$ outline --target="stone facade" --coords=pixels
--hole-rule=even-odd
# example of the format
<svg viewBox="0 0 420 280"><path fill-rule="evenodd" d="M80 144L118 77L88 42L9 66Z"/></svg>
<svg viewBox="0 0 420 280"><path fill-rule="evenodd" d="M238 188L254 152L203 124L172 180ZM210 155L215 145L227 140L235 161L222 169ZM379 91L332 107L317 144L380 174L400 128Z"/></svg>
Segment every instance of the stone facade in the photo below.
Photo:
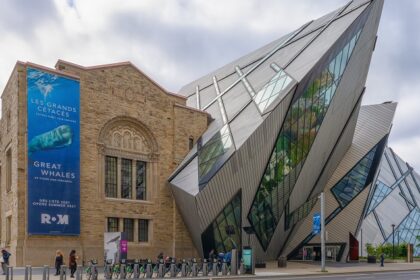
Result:
<svg viewBox="0 0 420 280"><path fill-rule="evenodd" d="M193 245L189 234L176 207L173 197L167 184L167 179L189 150L191 142L196 140L207 128L209 117L207 113L187 107L185 98L166 91L129 62L91 67L84 67L63 61L58 61L54 70L28 63L17 63L6 86L2 95L1 144L1 222L1 245L12 252L11 266L53 264L55 251L59 249L63 251L67 260L67 253L75 248L81 261L86 262L91 259L103 260L103 234L107 229L107 217L119 218L119 230L123 228L123 218L135 219L134 242L129 242L128 258L155 258L159 252L178 257L196 256L197 252ZM80 179L81 231L79 237L51 236L29 236L27 232L27 125L26 70L28 66L51 72L58 75L69 76L80 80L80 164L81 170ZM105 156L113 156L146 162L146 200L111 198L106 197L104 184ZM137 242L137 219L149 219L149 242Z"/></svg>

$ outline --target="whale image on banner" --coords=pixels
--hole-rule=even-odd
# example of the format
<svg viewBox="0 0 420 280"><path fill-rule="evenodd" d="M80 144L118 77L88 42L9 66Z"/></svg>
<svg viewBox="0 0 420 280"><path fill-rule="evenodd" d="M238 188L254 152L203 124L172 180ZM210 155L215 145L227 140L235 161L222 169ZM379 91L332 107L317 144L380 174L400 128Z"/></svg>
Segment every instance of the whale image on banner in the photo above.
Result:
<svg viewBox="0 0 420 280"><path fill-rule="evenodd" d="M28 233L32 235L80 235L80 101L80 84L78 80L58 75L34 68L27 68L27 100L28 120L27 124L28 180Z"/></svg>

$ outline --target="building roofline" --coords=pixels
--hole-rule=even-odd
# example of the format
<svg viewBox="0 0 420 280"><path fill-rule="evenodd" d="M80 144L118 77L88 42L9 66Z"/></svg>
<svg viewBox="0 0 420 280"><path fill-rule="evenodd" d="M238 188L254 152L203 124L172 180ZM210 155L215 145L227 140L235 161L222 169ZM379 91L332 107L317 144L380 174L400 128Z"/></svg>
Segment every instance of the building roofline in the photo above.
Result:
<svg viewBox="0 0 420 280"><path fill-rule="evenodd" d="M73 67L79 68L79 69L87 71L92 70L105 69L109 68L125 66L129 66L133 67L133 68L144 76L155 85L161 89L163 91L169 95L172 95L176 97L181 98L185 100L188 98L171 92L167 90L148 75L137 67L136 65L129 61L125 61L113 63L97 65L93 66L85 66L71 62L60 59L58 59L55 65L56 69L60 63L67 64Z"/></svg>
<svg viewBox="0 0 420 280"><path fill-rule="evenodd" d="M79 80L80 78L78 75L72 74L53 68L48 67L38 64L30 62L23 63L24 66L27 66L37 68L51 73L54 74L65 76L66 76L73 79Z"/></svg>
<svg viewBox="0 0 420 280"><path fill-rule="evenodd" d="M176 103L175 102L174 106L179 107L185 109L186 109L200 113L207 115L207 117L212 118L210 114L208 112L195 108L180 104Z"/></svg>

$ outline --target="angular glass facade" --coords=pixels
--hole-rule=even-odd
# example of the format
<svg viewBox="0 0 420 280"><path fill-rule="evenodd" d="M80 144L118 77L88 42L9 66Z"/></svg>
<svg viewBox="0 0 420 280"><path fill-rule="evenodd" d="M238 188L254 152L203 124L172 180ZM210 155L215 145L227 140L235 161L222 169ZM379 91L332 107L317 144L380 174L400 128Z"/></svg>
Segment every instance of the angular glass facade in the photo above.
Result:
<svg viewBox="0 0 420 280"><path fill-rule="evenodd" d="M414 255L418 256L420 253L420 248L416 246L418 243L417 236L420 236L420 210L417 206L416 208L412 210L408 216L395 228L395 233L394 242L397 244L406 243L410 243L414 244ZM392 233L387 237L386 243L392 243Z"/></svg>
<svg viewBox="0 0 420 280"><path fill-rule="evenodd" d="M226 252L230 251L234 248L241 249L241 234L242 230L241 223L241 195L239 192L225 207L219 214L213 222L202 235L203 246L205 255L209 253L213 248L217 252Z"/></svg>
<svg viewBox="0 0 420 280"><path fill-rule="evenodd" d="M309 84L301 96L295 100L287 114L282 128L276 141L274 149L255 197L248 218L264 250L266 250L280 218L281 214L293 187L290 181L297 178L312 145L340 81L361 32L360 28L354 35L350 37L344 47L332 58Z"/></svg>
<svg viewBox="0 0 420 280"><path fill-rule="evenodd" d="M199 174L200 179L206 176L212 169L215 165L219 158L224 154L231 148L233 143L231 137L228 125L224 125L222 129L218 132L203 146L199 148L198 154Z"/></svg>
<svg viewBox="0 0 420 280"><path fill-rule="evenodd" d="M315 205L318 199L317 195L303 204L298 208L294 211L286 216L285 229L286 230L290 229L291 227L308 216L308 215L311 211Z"/></svg>
<svg viewBox="0 0 420 280"><path fill-rule="evenodd" d="M392 190L391 188L386 185L382 182L378 180L376 183L376 187L368 209L367 215L373 211L376 207L378 205L379 205Z"/></svg>
<svg viewBox="0 0 420 280"><path fill-rule="evenodd" d="M351 169L331 190L337 200L342 208L343 208L353 200L367 185L367 181L371 168L377 148L376 145L370 152Z"/></svg>
<svg viewBox="0 0 420 280"><path fill-rule="evenodd" d="M271 66L277 72L269 82L263 86L263 87L255 96L254 100L261 112L264 112L267 107L279 96L281 92L287 93L283 91L293 80L284 72L285 71L273 63Z"/></svg>

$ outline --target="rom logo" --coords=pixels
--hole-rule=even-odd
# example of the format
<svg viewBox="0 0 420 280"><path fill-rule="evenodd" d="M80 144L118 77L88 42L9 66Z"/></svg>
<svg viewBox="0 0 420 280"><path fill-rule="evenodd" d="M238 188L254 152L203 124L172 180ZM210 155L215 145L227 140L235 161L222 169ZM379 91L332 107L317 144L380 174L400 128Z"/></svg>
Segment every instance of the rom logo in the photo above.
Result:
<svg viewBox="0 0 420 280"><path fill-rule="evenodd" d="M52 216L48 214L42 213L41 216L41 224L51 224L64 225L68 225L69 223L69 216L67 215L63 215L57 214L56 216Z"/></svg>

